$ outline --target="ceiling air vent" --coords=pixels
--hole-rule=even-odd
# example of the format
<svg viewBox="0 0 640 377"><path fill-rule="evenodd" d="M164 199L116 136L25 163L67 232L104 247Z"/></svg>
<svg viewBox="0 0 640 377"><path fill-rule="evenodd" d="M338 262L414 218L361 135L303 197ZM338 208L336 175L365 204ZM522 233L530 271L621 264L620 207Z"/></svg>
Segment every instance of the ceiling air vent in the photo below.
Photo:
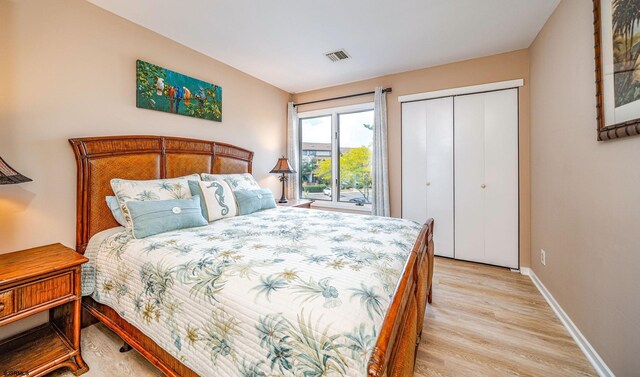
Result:
<svg viewBox="0 0 640 377"><path fill-rule="evenodd" d="M341 49L342 50L339 50L324 54L333 62L335 62L347 59L351 58L350 57L345 50Z"/></svg>

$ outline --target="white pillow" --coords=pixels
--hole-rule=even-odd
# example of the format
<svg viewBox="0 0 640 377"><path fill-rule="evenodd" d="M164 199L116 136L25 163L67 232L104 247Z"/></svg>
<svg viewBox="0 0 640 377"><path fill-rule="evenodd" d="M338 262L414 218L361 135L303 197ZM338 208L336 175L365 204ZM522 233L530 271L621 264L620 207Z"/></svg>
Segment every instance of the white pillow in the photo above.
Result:
<svg viewBox="0 0 640 377"><path fill-rule="evenodd" d="M132 228L132 221L129 212L125 203L129 201L170 200L168 199L184 199L192 197L188 183L189 180L200 180L197 174L177 178L150 180L135 180L111 179L111 186L121 208L128 227Z"/></svg>
<svg viewBox="0 0 640 377"><path fill-rule="evenodd" d="M236 174L210 174L202 173L201 176L203 181L223 181L227 182L233 191L242 190L252 190L261 188L255 179L250 173Z"/></svg>
<svg viewBox="0 0 640 377"><path fill-rule="evenodd" d="M229 185L224 181L189 181L189 185L192 195L199 195L201 202L202 214L210 222L224 218L236 216L238 212L234 194Z"/></svg>

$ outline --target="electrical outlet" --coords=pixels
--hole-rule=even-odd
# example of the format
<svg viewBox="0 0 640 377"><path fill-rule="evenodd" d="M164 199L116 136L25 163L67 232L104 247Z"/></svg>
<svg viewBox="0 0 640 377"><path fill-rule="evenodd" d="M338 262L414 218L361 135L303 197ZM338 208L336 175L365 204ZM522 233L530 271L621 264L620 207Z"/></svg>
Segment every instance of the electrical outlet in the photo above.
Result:
<svg viewBox="0 0 640 377"><path fill-rule="evenodd" d="M541 249L540 248L540 252L541 264L546 266L546 254L545 250Z"/></svg>

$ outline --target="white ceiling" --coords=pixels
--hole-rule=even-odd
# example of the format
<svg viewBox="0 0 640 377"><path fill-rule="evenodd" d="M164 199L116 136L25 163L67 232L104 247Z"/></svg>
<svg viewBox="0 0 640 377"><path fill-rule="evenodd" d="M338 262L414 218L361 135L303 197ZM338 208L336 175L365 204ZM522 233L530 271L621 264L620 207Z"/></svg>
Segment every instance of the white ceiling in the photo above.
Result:
<svg viewBox="0 0 640 377"><path fill-rule="evenodd" d="M529 46L560 0L236 0L133 0L88 0L96 5L287 91L294 93L390 74L521 49ZM323 54L341 48L346 49L353 59L333 63Z"/></svg>

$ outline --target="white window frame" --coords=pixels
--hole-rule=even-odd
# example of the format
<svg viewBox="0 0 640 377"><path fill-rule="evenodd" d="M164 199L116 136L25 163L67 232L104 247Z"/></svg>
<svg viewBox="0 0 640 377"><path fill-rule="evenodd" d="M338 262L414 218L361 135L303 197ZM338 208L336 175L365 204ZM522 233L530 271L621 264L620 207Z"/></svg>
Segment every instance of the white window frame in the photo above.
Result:
<svg viewBox="0 0 640 377"><path fill-rule="evenodd" d="M339 192L337 184L339 168L339 152L338 148L339 142L339 114L351 113L374 110L374 102L369 102L360 104L315 110L298 113L298 118L300 154L298 161L302 163L302 132L301 127L303 119L312 118L331 115L331 127L332 139L331 146L332 168L332 176L331 185L332 195L330 201L318 200L314 201L313 206L322 208L341 209L366 213L371 213L371 204L366 204L359 206L355 203L339 202ZM301 186L297 189L302 192ZM300 171L300 166L298 166L298 171ZM299 184L302 185L301 179Z"/></svg>

